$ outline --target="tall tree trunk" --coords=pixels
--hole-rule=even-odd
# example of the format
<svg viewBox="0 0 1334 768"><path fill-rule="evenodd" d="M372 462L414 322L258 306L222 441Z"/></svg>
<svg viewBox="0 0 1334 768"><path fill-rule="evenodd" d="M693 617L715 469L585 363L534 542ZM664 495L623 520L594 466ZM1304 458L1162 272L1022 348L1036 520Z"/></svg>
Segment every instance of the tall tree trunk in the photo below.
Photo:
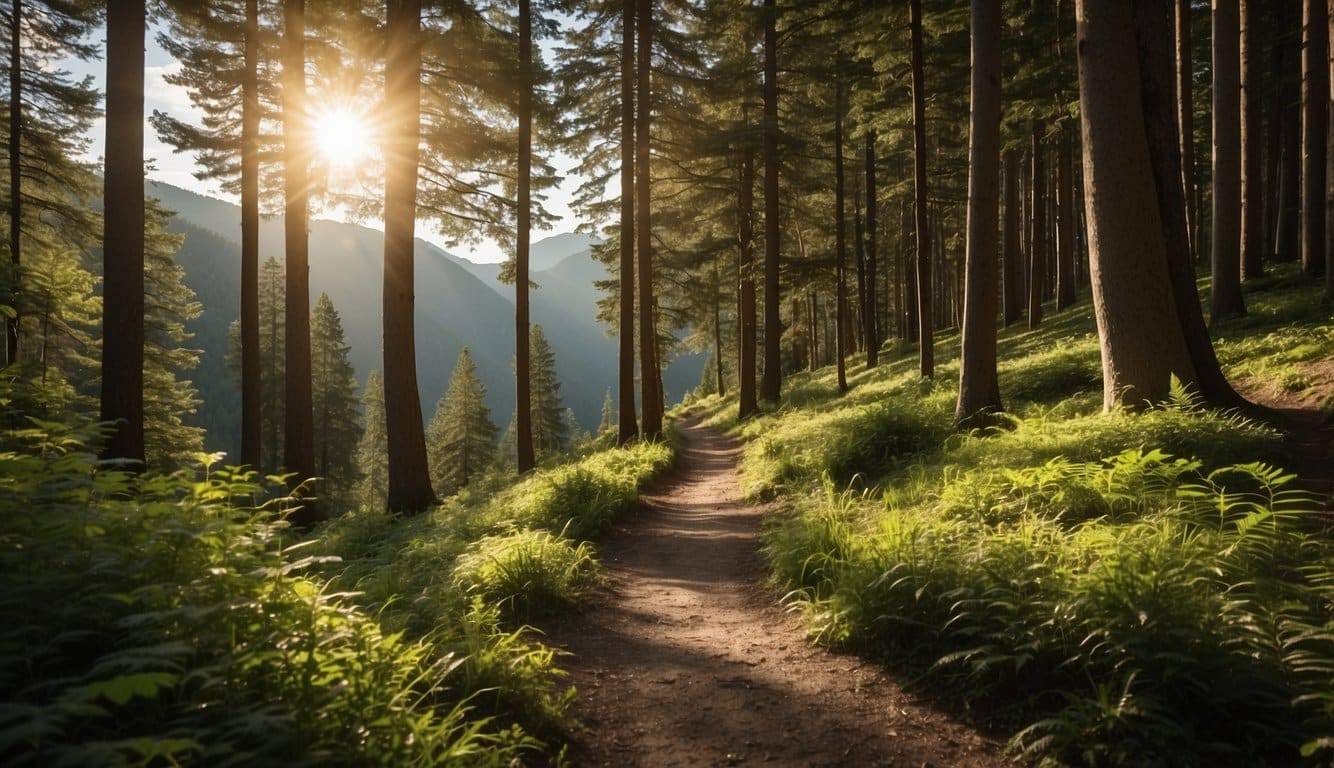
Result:
<svg viewBox="0 0 1334 768"><path fill-rule="evenodd" d="M515 273L515 334L516 412L515 416L516 438L516 465L519 473L527 473L536 466L536 452L533 438L531 381L529 248L530 244L531 122L531 10L528 0L519 0L520 49L519 54L520 80L518 96L519 143L517 150L519 171L516 232Z"/></svg>
<svg viewBox="0 0 1334 768"><path fill-rule="evenodd" d="M635 296L634 239L635 108L634 101L635 26L636 0L624 0L622 14L621 75L621 183L619 305L618 445L625 445L639 436L635 406Z"/></svg>
<svg viewBox="0 0 1334 768"><path fill-rule="evenodd" d="M918 274L915 257L916 244L915 207L910 207L906 194L901 201L901 236L898 241L901 252L905 278L904 292L906 313L903 339L906 343L918 334L919 317ZM909 232L914 239L910 244L907 239ZM908 246L912 247L911 254Z"/></svg>
<svg viewBox="0 0 1334 768"><path fill-rule="evenodd" d="M420 129L421 37L420 28L421 0L387 0L388 54L385 67L386 102L389 121L386 144L383 328L385 410L388 454L388 510L404 514L420 512L433 503L416 371L414 307L414 235ZM526 156L528 115L526 109L530 83L527 77L527 0L520 0L520 138L518 235L521 255L528 227L526 212L528 182ZM526 257L517 255L516 305L522 306L526 284ZM289 346L291 341L289 312Z"/></svg>
<svg viewBox="0 0 1334 768"><path fill-rule="evenodd" d="M987 414L1001 410L996 363L996 311L998 284L996 263L1000 189L1001 49L1001 0L972 0L970 10L971 50L971 97L965 291L961 340L961 367L955 421L961 425L969 425Z"/></svg>
<svg viewBox="0 0 1334 768"><path fill-rule="evenodd" d="M1259 0L1241 0L1240 8L1241 128L1240 140L1242 161L1241 178L1242 211L1240 240L1241 256L1241 280L1252 280L1263 276L1264 235L1262 167L1262 107L1264 85L1261 79L1262 38L1260 32Z"/></svg>
<svg viewBox="0 0 1334 768"><path fill-rule="evenodd" d="M876 172L876 132L872 129L866 132L865 141L866 229L866 264L868 287L866 299L868 310L864 312L862 333L865 347L866 365L871 368L878 364L878 351L880 343L876 325L876 303L875 284L877 257L877 220L878 194Z"/></svg>
<svg viewBox="0 0 1334 768"><path fill-rule="evenodd" d="M713 289L712 316L714 351L716 394L721 397L725 394L725 382L722 341L721 322L721 282L717 260L715 259L713 265Z"/></svg>
<svg viewBox="0 0 1334 768"><path fill-rule="evenodd" d="M1176 0L1175 17L1176 45L1177 111L1181 141L1180 151L1187 210L1190 249L1194 260L1203 259L1198 237L1199 225L1194 145L1194 112L1191 13L1191 0Z"/></svg>
<svg viewBox="0 0 1334 768"><path fill-rule="evenodd" d="M257 471L262 468L262 391L259 331L258 282L259 260L259 145L258 44L259 26L257 0L247 0L244 51L244 71L242 83L241 226L241 296L240 323L242 398L241 463Z"/></svg>
<svg viewBox="0 0 1334 768"><path fill-rule="evenodd" d="M1327 98L1326 114L1327 130L1326 161L1327 159L1326 180L1334 177L1334 132L1330 131L1329 116L1334 109L1334 90L1330 85L1334 80L1334 56L1331 55L1329 40L1334 36L1334 15L1329 14L1327 9L1327 26L1325 39L1329 70L1326 74L1325 87ZM1334 227L1330 226L1329 221L1334 218L1334 194L1326 187L1325 211L1326 217L1325 227L1326 239L1324 272L1325 276L1325 289L1324 300L1326 304L1334 303Z"/></svg>
<svg viewBox="0 0 1334 768"><path fill-rule="evenodd" d="M1264 258L1271 258L1277 230L1279 199L1281 156L1284 106L1283 101L1285 37L1288 33L1287 10L1292 6L1288 0L1266 4L1269 43L1269 65L1265 89L1267 101L1265 107L1264 190Z"/></svg>
<svg viewBox="0 0 1334 768"><path fill-rule="evenodd" d="M1077 0L1080 100L1085 194L1090 250L1090 275L1102 358L1105 408L1136 407L1168 397L1172 374L1191 382L1194 376L1174 305L1156 191L1145 133L1136 45L1129 4Z"/></svg>
<svg viewBox="0 0 1334 768"><path fill-rule="evenodd" d="M1283 71L1282 84L1278 87L1282 101L1282 125L1279 198L1275 235L1272 245L1274 262L1289 262L1297 260L1300 248L1302 148L1301 71L1301 34L1290 22L1285 28ZM1284 14L1299 21L1300 14Z"/></svg>
<svg viewBox="0 0 1334 768"><path fill-rule="evenodd" d="M1330 94L1328 9L1325 0L1305 0L1303 15L1302 102L1303 118L1303 134L1301 258L1303 273L1310 278L1320 277L1325 268L1326 165Z"/></svg>
<svg viewBox="0 0 1334 768"><path fill-rule="evenodd" d="M651 231L651 182L650 153L652 96L651 83L653 20L652 15L652 0L638 0L637 17L638 32L637 59L636 178L637 211L636 218L636 248L638 256L641 392L641 410L644 439L655 440L662 435L663 399L659 383L660 373L655 322L653 251Z"/></svg>
<svg viewBox="0 0 1334 768"><path fill-rule="evenodd" d="M866 318L870 306L867 294L875 291L875 285L866 282L866 265L863 247L860 207L861 203L860 185L854 185L853 206L852 207L854 220L853 233L853 247L857 281L857 301L858 313L854 319L853 332L849 337L852 343L851 353L855 353L858 345L864 348L869 345L865 336Z"/></svg>
<svg viewBox="0 0 1334 768"><path fill-rule="evenodd" d="M144 462L143 389L144 337L144 162L143 139L144 111L144 51L146 16L144 0L125 0L109 4L107 15L107 90L105 120L103 320L100 414L101 421L116 423L102 454L107 458L127 460L140 468Z"/></svg>
<svg viewBox="0 0 1334 768"><path fill-rule="evenodd" d="M1246 314L1240 284L1241 177L1240 156L1240 63L1239 42L1240 28L1238 0L1215 0L1212 11L1213 119L1213 203L1211 246L1212 299L1211 312L1212 321Z"/></svg>
<svg viewBox="0 0 1334 768"><path fill-rule="evenodd" d="M1002 317L1005 327L1015 323L1022 317L1022 274L1020 244L1020 219L1018 185L1019 167L1018 150L1008 148L1004 153L1004 216L1002 226L1002 266L1003 270Z"/></svg>
<svg viewBox="0 0 1334 768"><path fill-rule="evenodd" d="M1045 278L1045 218L1043 214L1045 206L1044 191L1045 174L1039 126L1035 123L1031 128L1030 185L1029 191L1031 226L1028 260L1029 269L1028 300L1028 325L1030 329L1039 327L1042 319L1043 286Z"/></svg>
<svg viewBox="0 0 1334 768"><path fill-rule="evenodd" d="M776 404L781 396L781 341L782 331L779 310L779 196L777 144L778 120L778 99L776 49L776 0L764 0L764 106L763 135L765 230L765 355L761 397Z"/></svg>
<svg viewBox="0 0 1334 768"><path fill-rule="evenodd" d="M21 58L23 9L21 0L12 0L10 19L10 73L9 126L8 157L10 182L9 245L14 284L14 309L18 306L17 300L21 262L22 202L21 168L22 164L21 153L23 118L22 93L22 62ZM19 321L16 316L5 320L6 352L4 360L5 364L12 364L18 361L19 351Z"/></svg>
<svg viewBox="0 0 1334 768"><path fill-rule="evenodd" d="M810 352L809 369L813 373L820 365L820 347L818 331L818 322L819 310L817 294L813 290L808 292L808 326L807 330L808 346Z"/></svg>
<svg viewBox="0 0 1334 768"><path fill-rule="evenodd" d="M739 320L740 340L738 380L739 419L745 419L757 413L756 390L756 333L753 243L753 194L754 172L751 152L747 146L739 163L737 218L740 281L739 290Z"/></svg>
<svg viewBox="0 0 1334 768"><path fill-rule="evenodd" d="M308 202L310 188L308 171L310 135L306 122L305 65L304 45L305 29L304 0L284 0L283 116L285 184L285 243L286 265L285 330L285 389L284 469L295 475L295 482L301 482L315 475L314 456L309 319ZM320 514L309 502L298 515L302 524L313 522ZM386 401L393 400L390 375L385 371Z"/></svg>
<svg viewBox="0 0 1334 768"><path fill-rule="evenodd" d="M836 278L835 313L836 348L835 352L838 389L840 393L848 391L845 362L847 341L845 337L846 328L845 265L846 256L845 227L845 173L843 153L843 125L844 111L842 82L836 84L834 144L835 180L835 232ZM873 316L875 312L864 312L862 317Z"/></svg>
<svg viewBox="0 0 1334 768"><path fill-rule="evenodd" d="M910 7L911 62L912 76L915 218L917 246L916 253L918 312L919 371L923 377L932 377L934 373L931 242L928 215L925 119L925 91L922 40L922 13L921 0L911 0Z"/></svg>
<svg viewBox="0 0 1334 768"><path fill-rule="evenodd" d="M1059 312L1073 305L1076 295L1075 278L1074 229L1075 210L1074 205L1072 155L1072 136L1069 130L1063 127L1059 138L1057 168L1056 277L1056 307Z"/></svg>
<svg viewBox="0 0 1334 768"><path fill-rule="evenodd" d="M1178 321L1201 395L1210 403L1225 407L1240 406L1246 404L1228 382L1221 369L1204 319L1189 250L1188 229L1179 155L1180 140L1171 89L1173 76L1171 12L1157 0L1134 0L1134 14L1140 59L1141 94L1147 144L1163 235L1168 271Z"/></svg>

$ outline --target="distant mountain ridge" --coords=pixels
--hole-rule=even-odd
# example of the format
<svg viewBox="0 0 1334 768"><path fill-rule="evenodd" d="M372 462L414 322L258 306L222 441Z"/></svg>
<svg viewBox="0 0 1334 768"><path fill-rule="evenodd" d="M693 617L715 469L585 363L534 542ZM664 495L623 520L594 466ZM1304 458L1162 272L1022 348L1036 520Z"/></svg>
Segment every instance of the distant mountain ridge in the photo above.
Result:
<svg viewBox="0 0 1334 768"><path fill-rule="evenodd" d="M448 383L459 350L470 347L487 391L493 419L503 429L511 417L515 397L512 364L514 344L513 287L498 282L500 264L477 264L418 239L415 248L416 327L418 378L424 419L429 420ZM239 209L236 205L160 182L149 182L145 191L175 213L169 227L186 236L177 258L204 306L204 313L191 327L204 354L199 373L204 403L196 420L210 430L210 450L235 449L239 416L239 386L225 366L227 328L239 315ZM596 318L597 291L588 276L606 272L590 255L591 236L562 233L532 245L533 279L540 287L531 293L533 322L542 325L555 351L563 399L586 429L598 426L605 392L616 388L616 344ZM382 365L381 304L383 233L365 226L317 219L309 227L311 303L325 291L341 313L359 383ZM663 372L668 399L674 402L698 382L703 361L693 354L676 361ZM261 220L260 259L284 260L282 217Z"/></svg>

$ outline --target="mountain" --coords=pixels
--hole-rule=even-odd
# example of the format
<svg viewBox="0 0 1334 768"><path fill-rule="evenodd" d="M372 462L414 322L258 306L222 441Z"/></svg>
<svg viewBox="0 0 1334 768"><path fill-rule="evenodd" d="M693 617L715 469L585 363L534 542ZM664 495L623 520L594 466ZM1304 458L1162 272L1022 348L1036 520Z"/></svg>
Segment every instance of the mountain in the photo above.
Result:
<svg viewBox="0 0 1334 768"><path fill-rule="evenodd" d="M415 278L418 381L424 419L429 419L446 387L460 349L466 345L471 349L487 391L493 418L503 430L514 409L513 350L514 346L513 287L498 283L499 264L475 264L419 239L415 249ZM175 213L168 227L185 236L178 258L186 272L186 283L197 292L205 312L191 325L203 357L196 375L204 401L196 420L209 430L209 449L232 451L239 443L239 385L225 364L228 328L239 314L239 209L236 205L159 182L149 182L146 192ZM535 289L531 294L533 323L542 324L555 352L563 399L586 429L597 427L606 390L616 388L616 343L596 318L597 292L592 283L606 272L590 255L587 235L566 234L540 240L532 245ZM371 370L382 368L381 307L383 232L360 225L313 219L309 227L311 303L325 291L341 313L359 383ZM663 372L669 401L675 401L698 382L703 360L693 354L676 361ZM284 261L282 217L263 218L260 229L260 258Z"/></svg>

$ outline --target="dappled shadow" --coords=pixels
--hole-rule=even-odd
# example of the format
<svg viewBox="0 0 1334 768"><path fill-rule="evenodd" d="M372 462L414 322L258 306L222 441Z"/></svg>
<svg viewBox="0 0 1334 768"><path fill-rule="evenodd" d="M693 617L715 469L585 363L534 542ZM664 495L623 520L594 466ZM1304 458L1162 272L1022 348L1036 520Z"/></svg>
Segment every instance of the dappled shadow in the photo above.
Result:
<svg viewBox="0 0 1334 768"><path fill-rule="evenodd" d="M550 626L551 639L571 653L565 665L579 694L578 712L583 725L575 740L575 763L582 765L719 765L739 762L786 766L879 765L1001 765L996 743L904 690L875 664L812 647L804 641L799 620L783 611L762 587L759 529L764 510L741 500L736 474L737 444L692 420L686 423L676 468L644 496L638 509L622 521L599 549L608 574L607 588L590 609Z"/></svg>

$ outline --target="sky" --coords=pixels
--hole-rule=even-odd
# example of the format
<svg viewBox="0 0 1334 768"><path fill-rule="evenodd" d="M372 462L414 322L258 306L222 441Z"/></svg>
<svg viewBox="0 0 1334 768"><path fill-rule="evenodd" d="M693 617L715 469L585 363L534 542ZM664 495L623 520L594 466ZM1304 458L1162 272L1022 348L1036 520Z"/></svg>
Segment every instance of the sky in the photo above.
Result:
<svg viewBox="0 0 1334 768"><path fill-rule="evenodd" d="M167 83L165 77L181 65L157 43L155 30L150 30L145 57L145 117L158 110L189 122L198 123L199 116L184 88ZM194 177L195 161L192 155L175 153L171 146L161 141L151 126L146 124L144 139L149 178L203 194L235 202L236 198L221 191L217 182L199 180ZM547 209L559 218L552 230L532 230L532 242L554 234L573 231L580 222L569 207L580 178L568 173L559 187L548 192ZM507 256L496 242L489 240L450 247L428 221L418 221L417 236L474 262L502 262ZM61 64L77 77L91 75L99 92L104 93L105 79L104 58L90 61L69 60ZM100 118L92 127L88 159L100 162L103 151L105 126ZM571 157L558 155L551 160L559 172L567 171L576 163ZM345 218L339 210L311 211L315 217L341 220ZM379 221L363 221L358 222L379 229ZM100 29L97 34L104 46L104 34Z"/></svg>

